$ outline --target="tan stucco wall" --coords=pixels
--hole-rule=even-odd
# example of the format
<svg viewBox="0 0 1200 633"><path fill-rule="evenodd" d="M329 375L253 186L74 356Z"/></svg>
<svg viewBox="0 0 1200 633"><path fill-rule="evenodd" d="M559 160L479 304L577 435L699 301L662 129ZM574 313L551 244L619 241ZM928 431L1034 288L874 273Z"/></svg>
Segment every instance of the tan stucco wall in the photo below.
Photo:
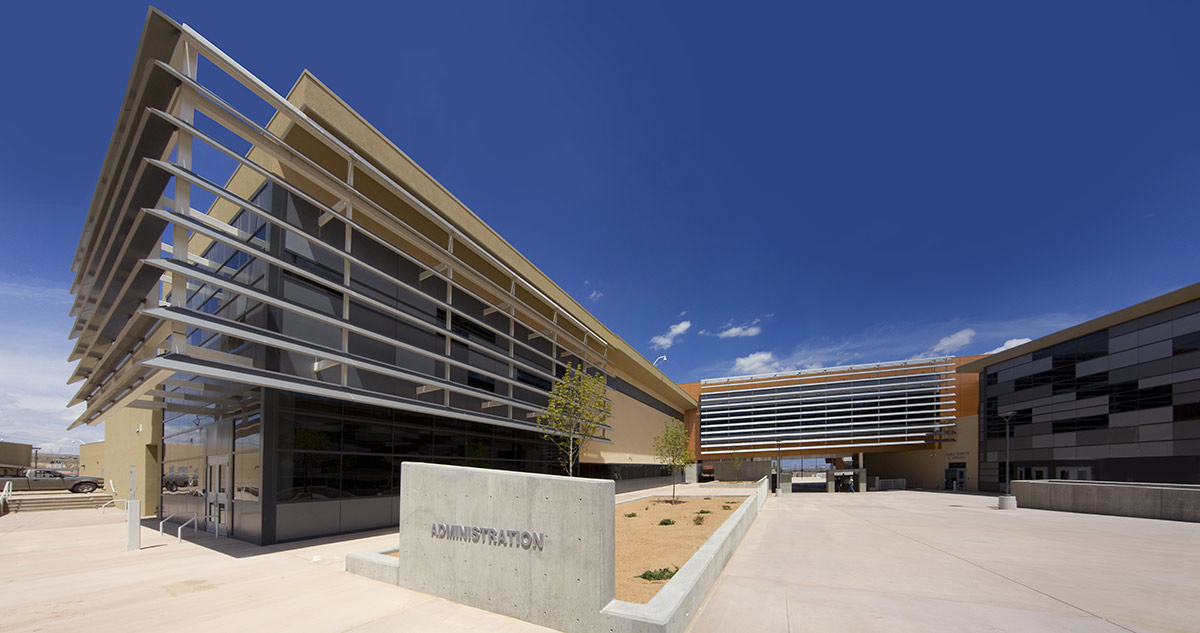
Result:
<svg viewBox="0 0 1200 633"><path fill-rule="evenodd" d="M136 469L135 498L142 501L143 516L156 515L160 501L161 475L160 449L162 428L154 412L144 409L126 408L115 413L104 421L105 432L103 465L107 487L112 482L116 489L115 498L128 499L131 480L131 467Z"/></svg>
<svg viewBox="0 0 1200 633"><path fill-rule="evenodd" d="M944 471L951 462L965 462L967 471L966 491L978 491L978 414L956 418L955 441L943 443L942 448L884 453L872 453L864 456L868 475L884 478L905 478L907 488L942 489L944 485Z"/></svg>
<svg viewBox="0 0 1200 633"><path fill-rule="evenodd" d="M32 445L9 442L0 442L0 464L20 466L30 466L32 459Z"/></svg>
<svg viewBox="0 0 1200 633"><path fill-rule="evenodd" d="M590 462L636 464L650 464L657 463L653 451L653 439L664 431L664 424L671 416L650 407L624 394L610 389L607 394L613 405L612 416L607 423L613 428L606 435L613 443L592 442L586 447L581 461Z"/></svg>
<svg viewBox="0 0 1200 633"><path fill-rule="evenodd" d="M79 474L83 476L96 477L105 477L104 464L104 451L105 445L103 441L80 445L79 464Z"/></svg>

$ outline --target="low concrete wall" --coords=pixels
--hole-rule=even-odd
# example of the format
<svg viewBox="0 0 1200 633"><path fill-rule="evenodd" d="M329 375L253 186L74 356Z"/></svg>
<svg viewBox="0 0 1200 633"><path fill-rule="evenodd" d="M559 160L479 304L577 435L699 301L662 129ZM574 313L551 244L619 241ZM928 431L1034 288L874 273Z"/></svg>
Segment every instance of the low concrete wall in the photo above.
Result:
<svg viewBox="0 0 1200 633"><path fill-rule="evenodd" d="M1012 490L1020 508L1039 509L1195 522L1200 522L1200 486L1194 485L1054 480L1019 480L1012 482Z"/></svg>
<svg viewBox="0 0 1200 633"><path fill-rule="evenodd" d="M373 550L348 554L346 558L346 571L373 579L399 585L399 558L393 554L397 552L397 547L385 547Z"/></svg>
<svg viewBox="0 0 1200 633"><path fill-rule="evenodd" d="M421 591L564 631L601 631L629 633L678 633L685 630L770 495L768 477L757 481L751 494L647 605L615 600L615 504L611 481L558 477L407 462L403 465L400 549L389 547L347 555L346 571ZM454 538L439 527L457 525L544 530L544 549L490 543L490 535Z"/></svg>
<svg viewBox="0 0 1200 633"><path fill-rule="evenodd" d="M603 629L612 633L675 633L685 631L700 606L706 598L729 560L758 515L769 495L769 478L765 477L757 482L754 494L749 497L654 596L647 604L639 604L613 600L603 611Z"/></svg>
<svg viewBox="0 0 1200 633"><path fill-rule="evenodd" d="M716 480L725 482L738 481L753 482L770 473L774 467L771 461L754 461L746 460L736 474L731 460L721 460L704 464L713 466L713 473Z"/></svg>
<svg viewBox="0 0 1200 633"><path fill-rule="evenodd" d="M411 462L402 464L398 585L566 632L597 630L600 610L615 597L615 520L614 483L610 480L574 478Z"/></svg>
<svg viewBox="0 0 1200 633"><path fill-rule="evenodd" d="M623 480L614 480L616 494L670 485L674 483L684 483L683 473L678 473L670 476L654 477Z"/></svg>

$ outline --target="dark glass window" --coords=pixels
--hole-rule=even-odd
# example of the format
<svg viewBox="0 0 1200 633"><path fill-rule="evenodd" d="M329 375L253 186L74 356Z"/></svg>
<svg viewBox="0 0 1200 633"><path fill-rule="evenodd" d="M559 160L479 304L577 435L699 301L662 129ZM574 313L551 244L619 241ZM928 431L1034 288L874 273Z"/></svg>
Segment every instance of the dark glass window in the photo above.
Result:
<svg viewBox="0 0 1200 633"><path fill-rule="evenodd" d="M281 417L279 428L279 445L281 449L286 449L306 451L338 451L342 450L341 431L342 423L336 420L302 414L296 414Z"/></svg>
<svg viewBox="0 0 1200 633"><path fill-rule="evenodd" d="M345 421L343 428L343 450L347 452L370 453L392 453L392 425L380 422Z"/></svg>
<svg viewBox="0 0 1200 633"><path fill-rule="evenodd" d="M517 381L548 391L550 390L552 385L549 379L536 375L521 369L517 369Z"/></svg>
<svg viewBox="0 0 1200 633"><path fill-rule="evenodd" d="M346 403L289 393L280 393L277 487L280 502L300 502L330 498L398 494L399 463L407 459L544 473L553 470L550 444L535 432L447 418L421 415L355 403Z"/></svg>
<svg viewBox="0 0 1200 633"><path fill-rule="evenodd" d="M281 453L278 460L279 466L277 500L282 502L341 498L346 495L341 491L341 456L336 454L301 452Z"/></svg>

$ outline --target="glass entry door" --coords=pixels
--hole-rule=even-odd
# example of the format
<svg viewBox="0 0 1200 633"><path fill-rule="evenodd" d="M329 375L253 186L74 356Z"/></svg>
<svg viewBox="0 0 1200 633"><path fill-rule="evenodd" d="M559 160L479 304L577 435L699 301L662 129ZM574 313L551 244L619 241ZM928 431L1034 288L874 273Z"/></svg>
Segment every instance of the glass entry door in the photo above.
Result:
<svg viewBox="0 0 1200 633"><path fill-rule="evenodd" d="M229 491L231 487L231 472L228 454L220 456L208 456L207 461L205 495L206 530L225 537L229 534L231 515L229 497Z"/></svg>

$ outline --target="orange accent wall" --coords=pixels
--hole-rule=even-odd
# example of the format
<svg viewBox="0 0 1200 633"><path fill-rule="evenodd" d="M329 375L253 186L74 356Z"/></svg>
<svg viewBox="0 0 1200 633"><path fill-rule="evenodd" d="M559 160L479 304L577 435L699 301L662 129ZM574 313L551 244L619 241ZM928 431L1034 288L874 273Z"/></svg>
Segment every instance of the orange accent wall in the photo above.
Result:
<svg viewBox="0 0 1200 633"><path fill-rule="evenodd" d="M685 428L689 436L689 449L694 459L700 459L700 445L699 441L700 435L700 412L698 407L686 411L683 420ZM693 383L685 383L679 385L686 393L698 402L700 397L700 383L695 382Z"/></svg>

